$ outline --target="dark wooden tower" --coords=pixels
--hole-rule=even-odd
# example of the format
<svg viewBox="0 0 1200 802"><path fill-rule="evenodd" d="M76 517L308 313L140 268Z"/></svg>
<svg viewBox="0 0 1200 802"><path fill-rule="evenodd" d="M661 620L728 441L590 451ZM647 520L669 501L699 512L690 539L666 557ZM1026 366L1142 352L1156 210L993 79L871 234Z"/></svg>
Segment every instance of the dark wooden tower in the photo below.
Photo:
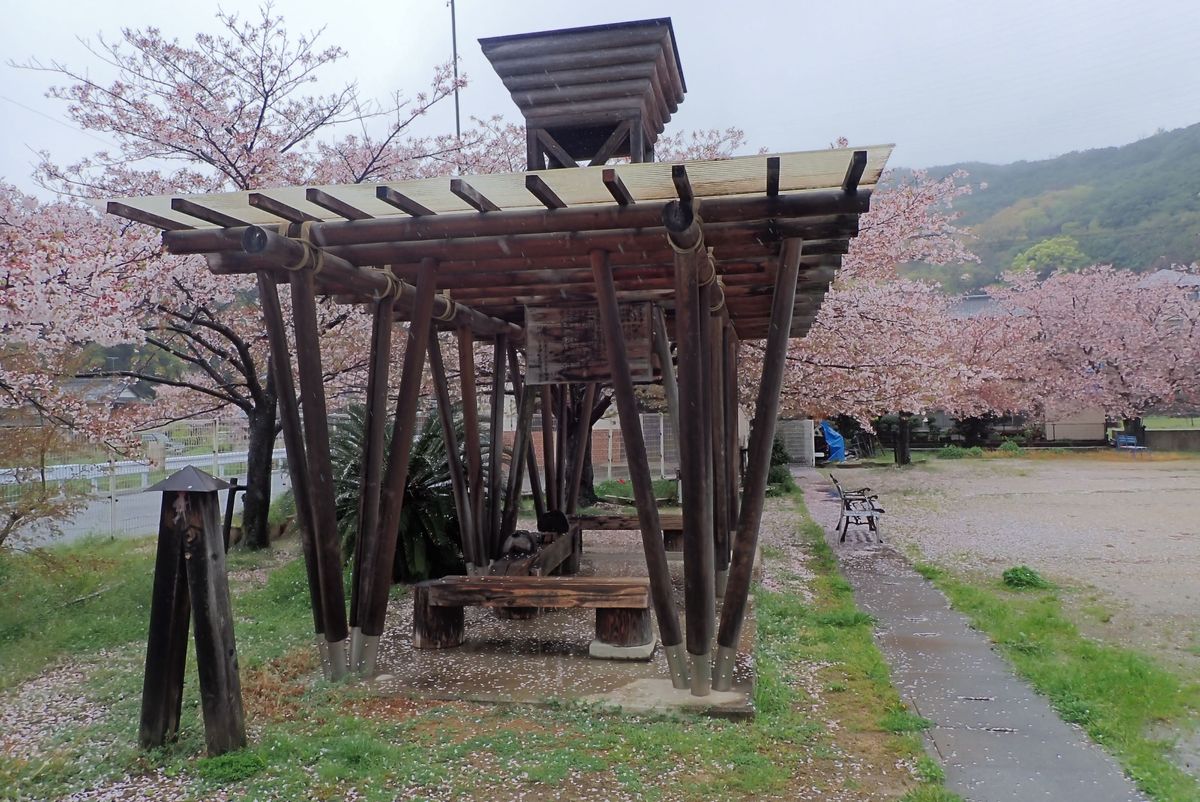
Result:
<svg viewBox="0 0 1200 802"><path fill-rule="evenodd" d="M480 39L481 49L498 73L525 118L527 127L528 170L603 164L613 157L627 157L634 163L654 161L654 144L687 92L670 18L647 20Z"/></svg>

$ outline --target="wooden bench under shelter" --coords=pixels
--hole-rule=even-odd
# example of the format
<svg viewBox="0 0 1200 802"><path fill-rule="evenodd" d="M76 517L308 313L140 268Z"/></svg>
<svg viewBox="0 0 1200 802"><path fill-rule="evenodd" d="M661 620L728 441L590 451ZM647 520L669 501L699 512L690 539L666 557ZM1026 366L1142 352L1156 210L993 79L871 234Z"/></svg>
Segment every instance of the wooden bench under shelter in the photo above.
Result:
<svg viewBox="0 0 1200 802"><path fill-rule="evenodd" d="M576 524L584 531L609 531L640 530L641 525L637 515L606 514L602 515L576 515L571 517L572 522ZM666 550L670 552L682 552L683 542L683 513L659 513L659 519Z"/></svg>
<svg viewBox="0 0 1200 802"><path fill-rule="evenodd" d="M854 490L846 490L834 475L829 475L838 494L841 506L839 521L835 531L840 531L839 542L845 542L849 525L866 525L881 543L882 539L879 534L879 519L886 513L878 504L878 496L871 493L871 488L865 487Z"/></svg>
<svg viewBox="0 0 1200 802"><path fill-rule="evenodd" d="M596 610L596 637L589 647L591 656L615 659L650 659L655 645L651 623L649 579L643 578L478 576L451 576L420 583L414 587L413 643L415 648L426 649L452 648L462 645L465 635L464 606L477 606L505 609L546 608L588 608Z"/></svg>
<svg viewBox="0 0 1200 802"><path fill-rule="evenodd" d="M108 213L161 229L164 249L172 255L202 255L213 274L256 279L304 553L316 632L329 676L375 672L379 639L383 637L412 446L424 388L431 385L448 453L466 455L449 461L451 491L468 575L424 587L422 620L437 619L455 640L455 606L506 603L595 606L606 621L626 609L644 623L648 592L672 684L700 696L730 688L751 584L789 339L807 333L854 237L892 150L890 144L656 164L655 145L687 91L670 18L484 38L479 45L526 119L527 171L110 200ZM485 576L516 529L527 476L540 521L575 514L591 428L615 404L637 511L618 526L640 530L648 582L544 576ZM361 306L372 319L367 365L360 511L347 611L331 461L318 301ZM659 515L639 412L638 385L661 384L680 451L682 513ZM739 465L739 348L753 341L762 362L744 465ZM674 594L666 541L682 540L683 617ZM512 448L504 448L505 409L511 395L516 409ZM477 352L488 346L490 362L477 381ZM535 454L534 415L541 428L541 459Z"/></svg>

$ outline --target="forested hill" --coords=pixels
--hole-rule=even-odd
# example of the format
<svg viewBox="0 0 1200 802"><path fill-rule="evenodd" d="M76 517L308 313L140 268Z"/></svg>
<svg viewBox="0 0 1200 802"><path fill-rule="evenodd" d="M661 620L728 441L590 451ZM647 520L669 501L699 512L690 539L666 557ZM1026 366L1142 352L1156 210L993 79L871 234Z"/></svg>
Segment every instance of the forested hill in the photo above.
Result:
<svg viewBox="0 0 1200 802"><path fill-rule="evenodd" d="M985 286L1017 259L1041 267L1061 261L1071 268L1093 263L1110 263L1138 271L1200 260L1200 129L1200 124L1161 133L1124 146L1074 152L1048 160L1000 165L965 163L929 169L931 175L938 178L958 168L968 172L971 185L985 183L987 188L960 199L955 205L963 214L961 222L977 236L971 247L982 260L981 265L947 268L913 267L913 271L940 279L950 291L963 291Z"/></svg>

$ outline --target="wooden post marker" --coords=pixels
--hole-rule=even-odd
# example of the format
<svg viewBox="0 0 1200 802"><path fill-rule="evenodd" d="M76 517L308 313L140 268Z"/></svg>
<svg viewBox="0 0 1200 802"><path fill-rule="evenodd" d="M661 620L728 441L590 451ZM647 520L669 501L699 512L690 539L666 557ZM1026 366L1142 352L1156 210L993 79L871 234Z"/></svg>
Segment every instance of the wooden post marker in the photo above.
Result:
<svg viewBox="0 0 1200 802"><path fill-rule="evenodd" d="M194 621L197 663L207 750L211 757L246 746L244 718L219 508L218 492L229 485L190 465L145 491L163 492L138 742L144 749L159 747L178 734L187 646L189 608Z"/></svg>

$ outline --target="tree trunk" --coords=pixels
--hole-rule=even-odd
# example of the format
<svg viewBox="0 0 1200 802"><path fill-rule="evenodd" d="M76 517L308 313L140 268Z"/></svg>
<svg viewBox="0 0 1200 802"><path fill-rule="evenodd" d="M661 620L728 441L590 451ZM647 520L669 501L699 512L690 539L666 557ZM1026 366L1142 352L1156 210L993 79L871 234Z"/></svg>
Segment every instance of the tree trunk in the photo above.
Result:
<svg viewBox="0 0 1200 802"><path fill-rule="evenodd" d="M910 441L911 427L911 416L907 413L900 413L894 444L895 464L900 465L907 465L911 463Z"/></svg>
<svg viewBox="0 0 1200 802"><path fill-rule="evenodd" d="M276 398L272 387L267 392L268 403L257 408L249 417L249 431L246 488L243 499L243 545L249 549L262 549L269 546L269 533L268 520L271 496L271 471L276 429Z"/></svg>
<svg viewBox="0 0 1200 802"><path fill-rule="evenodd" d="M1139 417L1137 418L1129 418L1123 419L1123 432L1134 436L1138 445L1145 445L1145 427L1143 419Z"/></svg>

